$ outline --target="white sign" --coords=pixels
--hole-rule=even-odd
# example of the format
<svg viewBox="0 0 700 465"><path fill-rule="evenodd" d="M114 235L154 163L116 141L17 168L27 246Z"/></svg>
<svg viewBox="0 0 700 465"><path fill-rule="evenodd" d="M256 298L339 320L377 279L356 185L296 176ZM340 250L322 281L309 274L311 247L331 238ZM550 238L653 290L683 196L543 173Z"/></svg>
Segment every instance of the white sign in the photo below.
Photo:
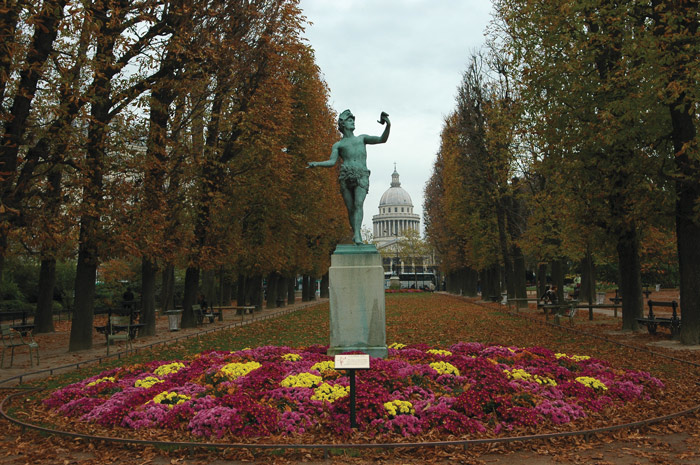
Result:
<svg viewBox="0 0 700 465"><path fill-rule="evenodd" d="M369 369L370 367L369 354L340 354L335 356L334 364L336 370L343 369Z"/></svg>

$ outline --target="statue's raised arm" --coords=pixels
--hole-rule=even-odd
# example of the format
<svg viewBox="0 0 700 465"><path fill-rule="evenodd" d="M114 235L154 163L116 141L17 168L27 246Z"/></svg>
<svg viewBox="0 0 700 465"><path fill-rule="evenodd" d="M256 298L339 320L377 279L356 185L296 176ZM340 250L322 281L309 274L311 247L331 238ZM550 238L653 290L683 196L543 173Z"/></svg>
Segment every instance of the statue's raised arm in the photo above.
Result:
<svg viewBox="0 0 700 465"><path fill-rule="evenodd" d="M383 125L386 124L384 131L381 136L365 136L365 144L376 144L385 143L388 139L390 131L391 125L389 118L388 119L389 115L385 112L381 112L380 118L377 122Z"/></svg>
<svg viewBox="0 0 700 465"><path fill-rule="evenodd" d="M361 227L363 216L363 204L369 188L369 171L366 164L366 144L377 144L384 143L388 140L391 124L386 112L381 112L379 123L386 126L381 136L371 136L367 135L355 136L355 117L349 110L345 110L338 116L338 128L344 137L333 145L329 159L321 162L309 162L307 167L333 167L337 162L339 156L343 161L340 169L339 182L342 196L346 205L351 226L353 230L353 243L362 244Z"/></svg>

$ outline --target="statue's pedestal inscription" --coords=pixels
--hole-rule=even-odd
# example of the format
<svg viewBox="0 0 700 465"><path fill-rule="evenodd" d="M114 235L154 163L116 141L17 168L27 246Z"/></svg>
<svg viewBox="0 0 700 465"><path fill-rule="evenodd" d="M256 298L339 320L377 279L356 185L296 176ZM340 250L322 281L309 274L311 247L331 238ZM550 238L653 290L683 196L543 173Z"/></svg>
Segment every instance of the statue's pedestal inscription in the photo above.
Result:
<svg viewBox="0 0 700 465"><path fill-rule="evenodd" d="M381 257L374 245L339 245L332 256L329 272L330 310L330 346L327 354L331 356L350 351L361 351L373 357L386 358L388 352L386 344L385 316L384 273Z"/></svg>

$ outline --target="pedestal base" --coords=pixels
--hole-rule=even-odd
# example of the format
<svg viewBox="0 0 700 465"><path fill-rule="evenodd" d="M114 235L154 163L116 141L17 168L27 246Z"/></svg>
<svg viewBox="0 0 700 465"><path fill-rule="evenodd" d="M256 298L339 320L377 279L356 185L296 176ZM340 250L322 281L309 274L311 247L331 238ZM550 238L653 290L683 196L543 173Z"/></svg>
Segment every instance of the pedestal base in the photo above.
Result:
<svg viewBox="0 0 700 465"><path fill-rule="evenodd" d="M381 257L374 246L339 245L331 258L331 266L329 271L330 315L330 346L327 354L332 356L349 351L360 351L373 357L386 358L388 351L386 345L384 275Z"/></svg>

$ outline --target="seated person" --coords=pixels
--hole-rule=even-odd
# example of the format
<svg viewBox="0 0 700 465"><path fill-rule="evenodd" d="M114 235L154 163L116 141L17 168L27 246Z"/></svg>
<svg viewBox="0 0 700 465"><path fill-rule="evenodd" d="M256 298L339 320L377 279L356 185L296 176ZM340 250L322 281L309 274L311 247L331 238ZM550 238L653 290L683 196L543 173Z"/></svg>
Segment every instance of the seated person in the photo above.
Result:
<svg viewBox="0 0 700 465"><path fill-rule="evenodd" d="M548 304L556 304L558 299L557 296L556 291L556 287L552 288L549 287L551 286L547 286L543 295L540 299L543 303Z"/></svg>

